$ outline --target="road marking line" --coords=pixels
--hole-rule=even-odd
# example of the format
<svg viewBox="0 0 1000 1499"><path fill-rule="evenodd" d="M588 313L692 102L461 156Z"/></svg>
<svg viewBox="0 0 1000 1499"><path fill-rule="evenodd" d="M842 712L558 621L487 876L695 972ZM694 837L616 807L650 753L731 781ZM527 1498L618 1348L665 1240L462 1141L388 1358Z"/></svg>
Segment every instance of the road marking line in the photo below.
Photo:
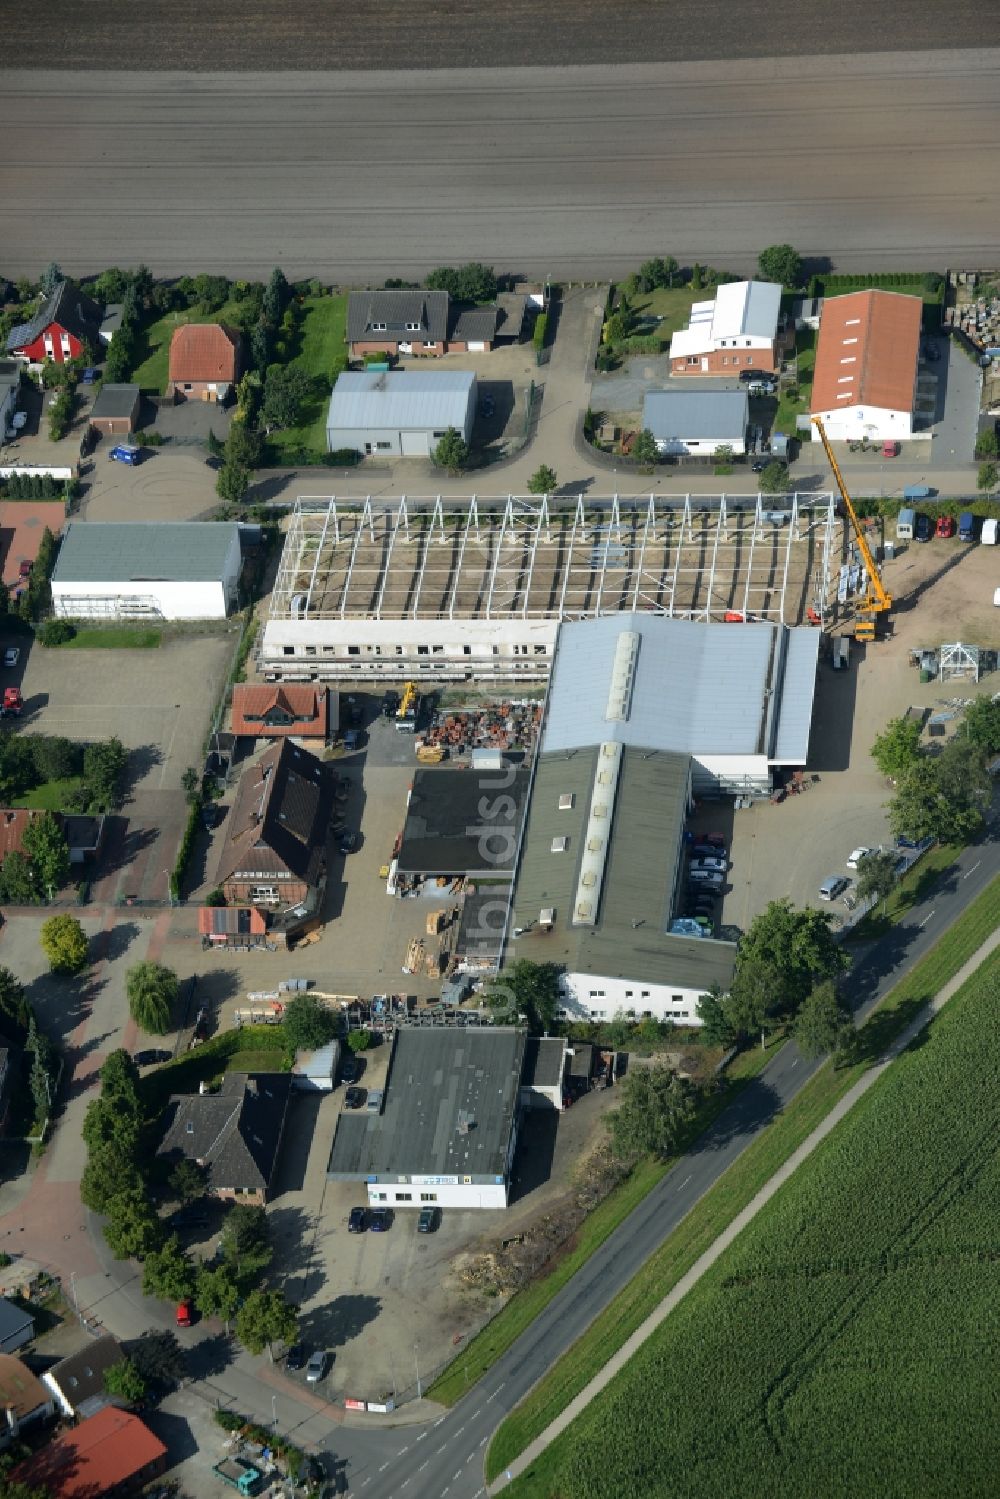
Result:
<svg viewBox="0 0 1000 1499"><path fill-rule="evenodd" d="M935 913L933 909L919 924L919 928L923 928L927 923L931 919Z"/></svg>
<svg viewBox="0 0 1000 1499"><path fill-rule="evenodd" d="M408 1478L401 1483L400 1488L403 1489L408 1485L411 1480Z"/></svg>
<svg viewBox="0 0 1000 1499"><path fill-rule="evenodd" d="M681 1184L678 1186L677 1190L679 1191L683 1189L688 1183L692 1179L692 1175L690 1173Z"/></svg>
<svg viewBox="0 0 1000 1499"><path fill-rule="evenodd" d="M425 1439L429 1433L425 1430L418 1435L416 1439L418 1442Z"/></svg>
<svg viewBox="0 0 1000 1499"><path fill-rule="evenodd" d="M405 1448L400 1449L399 1456L403 1455L409 1450L408 1446L403 1447Z"/></svg>
<svg viewBox="0 0 1000 1499"><path fill-rule="evenodd" d="M502 1382L487 1398L486 1403L490 1403L500 1392L504 1388L505 1382Z"/></svg>
<svg viewBox="0 0 1000 1499"><path fill-rule="evenodd" d="M484 1436L479 1443L480 1448L484 1446L490 1438Z"/></svg>
<svg viewBox="0 0 1000 1499"><path fill-rule="evenodd" d="M461 1470L459 1468L453 1476L452 1482L455 1482L461 1478Z"/></svg>
<svg viewBox="0 0 1000 1499"><path fill-rule="evenodd" d="M979 868L982 861L978 860L975 865L974 865L962 876L963 880L966 879Z"/></svg>
<svg viewBox="0 0 1000 1499"><path fill-rule="evenodd" d="M800 1059L795 1057L790 1064L790 1069L797 1065Z"/></svg>
<svg viewBox="0 0 1000 1499"><path fill-rule="evenodd" d="M383 1472L387 1469L390 1464L391 1463L387 1462L381 1466L378 1470L379 1474Z"/></svg>
<svg viewBox="0 0 1000 1499"><path fill-rule="evenodd" d="M465 1429L465 1425L461 1426L463 1427L458 1428L456 1432L453 1434L455 1437L459 1436L463 1433Z"/></svg>
<svg viewBox="0 0 1000 1499"><path fill-rule="evenodd" d="M447 1417L443 1416L433 1423L434 1428L440 1426Z"/></svg>
<svg viewBox="0 0 1000 1499"><path fill-rule="evenodd" d="M429 1460L427 1460L417 1468L418 1473L424 1470L429 1464Z"/></svg>

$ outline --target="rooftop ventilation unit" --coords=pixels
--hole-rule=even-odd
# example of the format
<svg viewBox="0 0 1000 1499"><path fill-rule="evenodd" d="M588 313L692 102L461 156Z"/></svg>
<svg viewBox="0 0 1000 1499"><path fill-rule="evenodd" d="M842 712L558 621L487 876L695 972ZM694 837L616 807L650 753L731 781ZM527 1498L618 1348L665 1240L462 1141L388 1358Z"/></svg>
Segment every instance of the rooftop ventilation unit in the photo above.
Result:
<svg viewBox="0 0 1000 1499"><path fill-rule="evenodd" d="M551 930L554 924L555 918L555 908L542 908L539 917L539 924L541 928Z"/></svg>
<svg viewBox="0 0 1000 1499"><path fill-rule="evenodd" d="M569 840L567 836L557 836L552 839L550 847L550 851L554 853L560 853L567 851Z"/></svg>
<svg viewBox="0 0 1000 1499"><path fill-rule="evenodd" d="M637 631L623 631L617 636L605 714L606 722L625 722L629 717L635 670L641 637Z"/></svg>
<svg viewBox="0 0 1000 1499"><path fill-rule="evenodd" d="M617 742L608 741L601 744L598 757L598 769L593 784L587 825L583 842L583 854L577 885L572 922L574 926L593 926L596 920L608 848L609 824L621 766L622 748Z"/></svg>
<svg viewBox="0 0 1000 1499"><path fill-rule="evenodd" d="M574 806L575 797L573 793L560 794L558 805L560 811L572 810Z"/></svg>

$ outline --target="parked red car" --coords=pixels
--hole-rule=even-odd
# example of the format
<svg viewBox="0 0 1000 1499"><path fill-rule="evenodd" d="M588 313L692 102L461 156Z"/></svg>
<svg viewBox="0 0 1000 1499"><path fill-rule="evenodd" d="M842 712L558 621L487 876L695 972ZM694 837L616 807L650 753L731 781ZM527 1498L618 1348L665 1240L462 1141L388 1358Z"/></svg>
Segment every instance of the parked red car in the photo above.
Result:
<svg viewBox="0 0 1000 1499"><path fill-rule="evenodd" d="M954 537L956 533L956 523L954 518L949 515L943 514L938 517L936 528L936 536L940 539L950 539Z"/></svg>
<svg viewBox="0 0 1000 1499"><path fill-rule="evenodd" d="M192 1313L190 1301L184 1300L177 1304L176 1313L176 1324L180 1327L190 1327L192 1324Z"/></svg>

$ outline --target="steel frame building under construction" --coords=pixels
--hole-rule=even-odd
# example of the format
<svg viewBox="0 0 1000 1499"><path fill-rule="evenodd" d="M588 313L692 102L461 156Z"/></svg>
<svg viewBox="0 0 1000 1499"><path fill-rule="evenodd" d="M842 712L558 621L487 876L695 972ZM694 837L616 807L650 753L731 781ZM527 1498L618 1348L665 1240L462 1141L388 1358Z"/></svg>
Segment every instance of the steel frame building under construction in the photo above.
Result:
<svg viewBox="0 0 1000 1499"><path fill-rule="evenodd" d="M845 542L832 493L783 497L733 496L490 497L373 499L299 498L292 512L259 650L259 667L268 678L488 679L529 682L547 677L559 621L639 609L692 620L754 619L795 625L808 618L823 624L833 603Z"/></svg>

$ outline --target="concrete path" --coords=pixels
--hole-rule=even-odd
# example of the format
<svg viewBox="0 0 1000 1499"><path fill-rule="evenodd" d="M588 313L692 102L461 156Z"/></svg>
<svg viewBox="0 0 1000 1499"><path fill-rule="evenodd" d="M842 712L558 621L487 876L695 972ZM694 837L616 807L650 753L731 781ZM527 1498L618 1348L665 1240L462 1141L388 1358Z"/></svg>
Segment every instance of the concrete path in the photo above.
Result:
<svg viewBox="0 0 1000 1499"><path fill-rule="evenodd" d="M497 1495L531 1465L611 1381L696 1284L802 1164L880 1078L910 1043L979 967L1000 945L1000 929L990 936L956 974L920 1012L879 1059L838 1102L802 1144L710 1246L596 1376L487 1491Z"/></svg>

